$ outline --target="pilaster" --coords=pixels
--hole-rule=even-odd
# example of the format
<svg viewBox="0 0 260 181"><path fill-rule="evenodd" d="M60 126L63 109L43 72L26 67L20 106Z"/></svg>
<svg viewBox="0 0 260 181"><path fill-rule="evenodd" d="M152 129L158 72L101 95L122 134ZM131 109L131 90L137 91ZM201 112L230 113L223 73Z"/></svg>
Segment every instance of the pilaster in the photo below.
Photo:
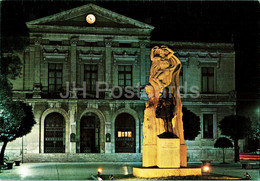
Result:
<svg viewBox="0 0 260 181"><path fill-rule="evenodd" d="M78 40L77 38L73 38L72 40L71 38L70 45L70 83L71 85L74 81L76 84L76 70L77 52L76 54Z"/></svg>
<svg viewBox="0 0 260 181"><path fill-rule="evenodd" d="M41 90L40 76L41 70L40 71L41 59L41 37L36 37L34 41L34 70L34 75L33 92L33 98L41 98L41 94L40 96Z"/></svg>
<svg viewBox="0 0 260 181"><path fill-rule="evenodd" d="M78 85L77 84L76 82L77 80L76 76L77 70L77 47L78 39L76 38L72 38L70 41L70 67L69 71L70 77L69 76L70 84L70 98L74 98L73 99L77 98L77 91L75 90L76 91L74 95L74 91L73 88Z"/></svg>
<svg viewBox="0 0 260 181"><path fill-rule="evenodd" d="M24 66L24 88L25 90L29 90L30 88L30 52L29 48L25 50L24 55L24 60L25 58L24 63L25 63Z"/></svg>
<svg viewBox="0 0 260 181"><path fill-rule="evenodd" d="M105 134L106 132L105 136L106 134L105 149L105 153L112 153L112 148L111 137L112 129L111 122L106 122L105 125ZM108 135L110 135L110 139L109 137Z"/></svg>
<svg viewBox="0 0 260 181"><path fill-rule="evenodd" d="M105 80L104 78L105 82L109 85L109 88L106 90L105 95L105 99L112 99L111 91L112 83L112 55L111 48L112 40L110 39L105 39Z"/></svg>
<svg viewBox="0 0 260 181"><path fill-rule="evenodd" d="M41 50L41 38L39 37L40 38L36 38L34 42L35 49L34 62L34 70L35 74L34 79L34 84L40 84L40 66Z"/></svg>
<svg viewBox="0 0 260 181"><path fill-rule="evenodd" d="M77 103L75 102L70 102L69 105L69 111L70 127L71 127L70 132L70 153L76 153L76 136L75 138L76 132L76 119L77 107Z"/></svg>
<svg viewBox="0 0 260 181"><path fill-rule="evenodd" d="M140 43L140 74L141 86L145 86L146 84L146 63L145 56L146 46L146 42L142 41Z"/></svg>
<svg viewBox="0 0 260 181"><path fill-rule="evenodd" d="M112 81L111 79L112 77L111 70L112 64L111 66L112 62L112 58L111 49L112 40L108 39L106 39L105 42L105 61L106 59L105 64L105 82L109 84L107 85L111 86Z"/></svg>

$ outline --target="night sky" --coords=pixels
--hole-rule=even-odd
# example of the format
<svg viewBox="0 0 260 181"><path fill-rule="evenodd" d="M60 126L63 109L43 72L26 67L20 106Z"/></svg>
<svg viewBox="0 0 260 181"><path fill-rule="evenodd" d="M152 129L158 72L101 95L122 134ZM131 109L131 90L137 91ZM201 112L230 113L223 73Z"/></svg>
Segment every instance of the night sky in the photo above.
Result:
<svg viewBox="0 0 260 181"><path fill-rule="evenodd" d="M254 99L258 98L259 84L259 73L258 46L259 28L258 30L259 5L258 1L242 2L206 2L202 1L196 2L159 1L84 1L36 1L3 1L1 7L1 21L2 51L6 46L5 37L10 37L8 44L9 45L17 41L19 36L28 36L28 30L26 29L25 22L57 13L83 5L90 2L110 10L129 17L155 26L152 36L152 40L179 41L204 42L215 42L234 43L236 54L236 87L239 99Z"/></svg>

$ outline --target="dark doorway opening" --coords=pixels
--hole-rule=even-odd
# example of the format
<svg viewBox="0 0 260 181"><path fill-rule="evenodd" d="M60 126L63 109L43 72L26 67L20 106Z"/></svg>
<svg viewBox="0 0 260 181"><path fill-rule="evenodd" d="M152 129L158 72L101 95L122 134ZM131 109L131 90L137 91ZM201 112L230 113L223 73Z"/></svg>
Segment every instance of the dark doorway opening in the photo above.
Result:
<svg viewBox="0 0 260 181"><path fill-rule="evenodd" d="M80 123L80 153L100 153L99 132L100 134L100 121L97 115L93 113L87 113L81 118Z"/></svg>
<svg viewBox="0 0 260 181"><path fill-rule="evenodd" d="M46 116L44 123L44 153L65 153L65 122L64 118L61 114L57 113L50 113L50 114Z"/></svg>
<svg viewBox="0 0 260 181"><path fill-rule="evenodd" d="M136 134L135 129L136 131L135 119L130 114L126 113L122 113L118 115L115 121L115 152L118 153L135 153L136 151Z"/></svg>

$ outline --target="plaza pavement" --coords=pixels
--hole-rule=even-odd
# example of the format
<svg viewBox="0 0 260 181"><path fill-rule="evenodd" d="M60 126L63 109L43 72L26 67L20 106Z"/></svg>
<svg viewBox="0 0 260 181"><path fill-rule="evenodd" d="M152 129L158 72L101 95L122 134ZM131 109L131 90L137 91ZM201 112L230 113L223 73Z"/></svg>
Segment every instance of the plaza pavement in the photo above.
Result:
<svg viewBox="0 0 260 181"><path fill-rule="evenodd" d="M2 173L0 173L0 180L92 180L91 175L96 175L98 167L103 169L103 174L114 174L112 175L121 174L132 174L132 167L141 167L141 163L126 163L122 162L112 163L93 163L79 162L77 163L25 163L20 166L14 166L14 168L10 170L2 170ZM253 180L259 180L259 169L247 169L249 170L241 169L241 164L230 163L232 164L226 164L212 163L212 173L230 176L240 177L244 178L244 174L247 170ZM199 163L188 163L193 167L195 166L199 167L202 165Z"/></svg>

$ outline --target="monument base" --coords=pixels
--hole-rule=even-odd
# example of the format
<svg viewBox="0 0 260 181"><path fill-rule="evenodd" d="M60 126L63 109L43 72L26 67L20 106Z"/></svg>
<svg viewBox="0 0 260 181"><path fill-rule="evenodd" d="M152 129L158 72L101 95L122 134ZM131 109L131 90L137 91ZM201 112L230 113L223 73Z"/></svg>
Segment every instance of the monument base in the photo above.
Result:
<svg viewBox="0 0 260 181"><path fill-rule="evenodd" d="M160 168L180 168L180 139L178 138L161 138L160 135L157 138L157 166ZM166 134L168 133L164 133L162 134Z"/></svg>
<svg viewBox="0 0 260 181"><path fill-rule="evenodd" d="M150 144L148 145L143 145L143 151L142 164L143 162L142 166L145 167L152 167L157 165L157 161L156 163L157 157L157 145L153 144L155 145Z"/></svg>
<svg viewBox="0 0 260 181"><path fill-rule="evenodd" d="M201 168L146 168L142 167L144 168L133 168L133 174L135 177L150 178L166 177L175 176L199 176L203 173L201 173Z"/></svg>

